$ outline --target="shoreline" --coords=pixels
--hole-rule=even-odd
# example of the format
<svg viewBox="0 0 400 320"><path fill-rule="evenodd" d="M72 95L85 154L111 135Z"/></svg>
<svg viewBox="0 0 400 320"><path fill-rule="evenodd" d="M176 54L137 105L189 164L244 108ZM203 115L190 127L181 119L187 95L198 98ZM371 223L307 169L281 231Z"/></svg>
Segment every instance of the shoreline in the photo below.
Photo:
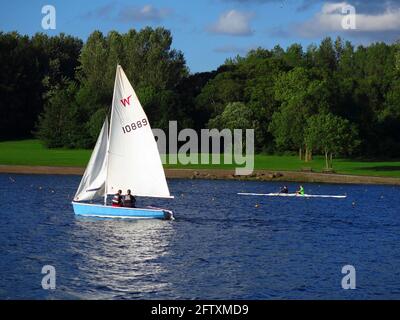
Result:
<svg viewBox="0 0 400 320"><path fill-rule="evenodd" d="M292 182L315 183L352 184L365 184L388 185L400 185L400 178L369 176L349 175L343 174L321 173L310 172L269 170L254 170L253 174L249 176L236 176L233 169L165 169L166 177L172 179L176 178L189 179L229 180L256 181L283 181ZM83 175L85 168L79 167L68 167L36 166L5 165L0 165L0 173L5 174L33 174L56 175Z"/></svg>

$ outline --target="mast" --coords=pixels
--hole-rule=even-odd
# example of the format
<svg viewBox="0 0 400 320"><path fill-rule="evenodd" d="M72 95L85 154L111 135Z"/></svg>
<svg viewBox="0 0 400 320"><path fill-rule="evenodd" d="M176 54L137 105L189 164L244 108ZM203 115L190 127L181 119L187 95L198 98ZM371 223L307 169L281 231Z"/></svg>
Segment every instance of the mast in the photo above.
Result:
<svg viewBox="0 0 400 320"><path fill-rule="evenodd" d="M109 157L109 153L111 137L111 133L113 118L114 101L116 89L117 80L118 70L120 66L121 65L117 64L114 86L112 104L111 109L111 113L109 127L108 137L106 155L106 173L105 186L104 203L105 207L107 204L107 200L108 192L107 188L108 184L107 185L108 176L108 172L109 160L108 162Z"/></svg>

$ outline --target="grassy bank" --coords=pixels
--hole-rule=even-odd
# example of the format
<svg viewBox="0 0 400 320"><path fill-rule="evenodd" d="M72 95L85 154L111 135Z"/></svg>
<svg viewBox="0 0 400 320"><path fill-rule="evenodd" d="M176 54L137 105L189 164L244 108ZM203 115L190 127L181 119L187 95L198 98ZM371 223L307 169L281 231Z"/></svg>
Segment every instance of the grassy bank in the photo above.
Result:
<svg viewBox="0 0 400 320"><path fill-rule="evenodd" d="M85 167L91 154L91 150L46 149L38 140L25 140L21 141L0 142L0 164L7 165L55 166ZM337 173L359 175L392 177L400 178L400 161L394 162L357 161L348 159L339 159L334 161L334 168ZM316 172L321 172L324 167L324 158L315 156L314 160L306 164L298 159L296 156L283 156L255 155L255 169L261 169L277 171L299 171L303 167L310 167ZM236 167L236 165L213 164L205 165L196 165L166 164L165 168L224 169L228 169Z"/></svg>

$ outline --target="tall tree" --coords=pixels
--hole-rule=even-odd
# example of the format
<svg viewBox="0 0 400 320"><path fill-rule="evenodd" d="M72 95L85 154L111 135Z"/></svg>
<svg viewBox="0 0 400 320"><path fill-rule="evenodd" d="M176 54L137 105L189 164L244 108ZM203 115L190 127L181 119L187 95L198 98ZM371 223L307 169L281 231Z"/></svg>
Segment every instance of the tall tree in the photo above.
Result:
<svg viewBox="0 0 400 320"><path fill-rule="evenodd" d="M77 73L78 89L75 95L69 95L71 107L78 109L77 113L67 113L71 118L71 123L80 122L80 126L86 130L91 145L95 142L96 131L100 129L106 114L105 110L109 110L112 98L116 65L121 64L136 90L153 126L164 128L168 127L168 120L175 120L176 115L183 117L188 116L180 112L179 97L176 87L187 74L187 70L184 58L181 52L171 49L172 37L169 31L162 28L153 29L148 27L138 32L133 29L124 35L112 30L105 36L99 31L92 32L82 49L79 59L80 66ZM44 133L48 134L46 140L50 146L59 145L61 140L64 146L88 145L87 137L69 135L63 140L54 137L54 144L50 134L51 130L45 130L44 127L50 124L45 120L50 118L53 111L60 106L60 98L54 96L66 97L69 85L51 90L52 97L40 120L41 133L39 135L44 139Z"/></svg>
<svg viewBox="0 0 400 320"><path fill-rule="evenodd" d="M327 98L329 94L327 90L325 81L317 79L313 73L302 67L298 67L280 77L275 84L275 96L277 100L281 102L281 107L274 113L269 129L274 136L277 146L287 150L291 150L295 149L299 150L299 156L302 160L303 152L306 149L305 160L308 161L312 150L305 145L304 140L304 132L306 128L306 119L312 115L320 112L329 110L329 106Z"/></svg>
<svg viewBox="0 0 400 320"><path fill-rule="evenodd" d="M321 113L311 116L307 121L307 125L304 138L307 145L311 146L314 150L322 152L325 155L326 169L332 169L333 165L333 155L342 155L351 154L359 144L359 140L357 138L357 131L354 125L351 125L348 120L329 114Z"/></svg>

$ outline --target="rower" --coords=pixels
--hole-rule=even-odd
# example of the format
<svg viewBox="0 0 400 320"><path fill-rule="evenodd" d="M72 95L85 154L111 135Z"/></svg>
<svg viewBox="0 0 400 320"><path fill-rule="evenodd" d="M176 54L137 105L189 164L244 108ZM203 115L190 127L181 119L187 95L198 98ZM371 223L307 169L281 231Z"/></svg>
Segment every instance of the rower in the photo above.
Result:
<svg viewBox="0 0 400 320"><path fill-rule="evenodd" d="M287 186L283 186L280 190L280 193L288 194L289 192L288 187Z"/></svg>
<svg viewBox="0 0 400 320"><path fill-rule="evenodd" d="M298 191L296 191L296 194L304 195L305 193L304 189L302 185L301 184Z"/></svg>
<svg viewBox="0 0 400 320"><path fill-rule="evenodd" d="M112 200L112 206L115 207L122 207L122 190L118 190L118 191L114 196Z"/></svg>

